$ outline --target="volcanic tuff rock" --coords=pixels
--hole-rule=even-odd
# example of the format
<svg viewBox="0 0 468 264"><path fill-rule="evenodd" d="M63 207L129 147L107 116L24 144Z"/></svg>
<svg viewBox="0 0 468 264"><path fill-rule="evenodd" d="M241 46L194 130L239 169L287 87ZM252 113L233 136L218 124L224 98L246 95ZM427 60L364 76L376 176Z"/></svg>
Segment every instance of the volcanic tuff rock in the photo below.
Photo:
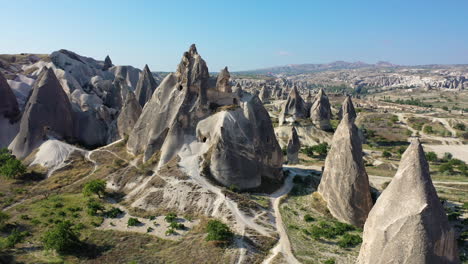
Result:
<svg viewBox="0 0 468 264"><path fill-rule="evenodd" d="M225 68L221 70L217 78L216 88L218 91L231 93L232 92L231 87L230 83L229 85L230 74L228 70L228 67L225 67Z"/></svg>
<svg viewBox="0 0 468 264"><path fill-rule="evenodd" d="M219 112L199 122L197 126L197 139L207 145L208 150L204 156L204 163L206 167L202 166L202 170L209 170L212 177L225 186L236 186L236 188L243 190L260 186L264 178L279 182L282 178L282 169L283 157L281 149L276 139L271 121L268 113L256 95L245 94L241 99L240 106L233 110L228 110Z"/></svg>
<svg viewBox="0 0 468 264"><path fill-rule="evenodd" d="M304 101L297 90L295 85L291 90L283 107L279 117L279 124L282 125L286 121L293 121L297 119L304 119L308 117L307 107Z"/></svg>
<svg viewBox="0 0 468 264"><path fill-rule="evenodd" d="M372 202L368 176L365 170L362 153L362 147L357 128L354 123L354 119L347 114L345 114L338 127L333 137L331 147L325 161L324 169L318 191L327 203L328 208L333 216L340 221L345 222L360 227L364 225L368 214L372 207Z"/></svg>
<svg viewBox="0 0 468 264"><path fill-rule="evenodd" d="M288 164L295 164L299 163L298 154L301 147L300 141L296 130L294 126L293 126L291 130L291 134L288 143L287 148L287 152Z"/></svg>
<svg viewBox="0 0 468 264"><path fill-rule="evenodd" d="M129 91L126 97L126 99L121 110L117 120L117 125L119 134L123 139L127 135L129 135L136 123L140 115L141 115L142 109L135 96L133 92Z"/></svg>
<svg viewBox="0 0 468 264"><path fill-rule="evenodd" d="M131 66L114 66L109 69L109 71L113 73L115 77L115 79L121 79L125 80L126 85L130 87L133 90L135 90L138 82L141 71L138 69Z"/></svg>
<svg viewBox="0 0 468 264"><path fill-rule="evenodd" d="M391 182L380 196L370 213L364 227L363 241L357 263L363 264L370 263L374 264L393 263L459 263L456 243L453 230L450 228L445 211L438 197L430 176L429 167L419 140L414 139L403 155L397 172Z"/></svg>
<svg viewBox="0 0 468 264"><path fill-rule="evenodd" d="M265 86L263 86L259 94L259 98L263 103L264 101L264 103L268 101L270 97L270 93L267 87Z"/></svg>
<svg viewBox="0 0 468 264"><path fill-rule="evenodd" d="M106 71L110 68L113 67L112 61L111 60L109 56L107 55L104 61L104 64L102 69L104 70L102 71Z"/></svg>
<svg viewBox="0 0 468 264"><path fill-rule="evenodd" d="M18 134L10 146L14 154L19 158L23 158L28 155L46 139L50 136L56 138L68 140L73 139L73 115L70 102L68 98L56 77L52 69L48 68L44 68L34 86L28 101L20 123L20 129Z"/></svg>
<svg viewBox="0 0 468 264"><path fill-rule="evenodd" d="M0 101L0 116L8 119L12 122L20 113L20 112L17 100L11 88L2 73L0 73L0 96L1 94Z"/></svg>
<svg viewBox="0 0 468 264"><path fill-rule="evenodd" d="M137 84L135 92L136 97L141 107L145 107L144 106L148 100L149 101L154 92L158 85L154 79L154 78L148 66L149 65L145 65L143 71L140 75L140 77Z"/></svg>
<svg viewBox="0 0 468 264"><path fill-rule="evenodd" d="M314 100L314 102L311 108L310 112L310 116L313 123L319 128L323 130L330 130L332 129L330 121L332 115L331 112L331 108L328 97L327 96L323 90L324 89L320 89Z"/></svg>
<svg viewBox="0 0 468 264"><path fill-rule="evenodd" d="M135 154L144 154L144 160L148 159L154 154L159 151L163 152L161 156L161 165L172 159L186 140L185 137L190 134L195 135L196 120L206 115L207 104L207 89L209 76L208 69L205 62L198 53L195 46L193 44L187 53L185 52L176 72L167 75L151 98L148 102L130 135L127 146L130 151Z"/></svg>
<svg viewBox="0 0 468 264"><path fill-rule="evenodd" d="M345 100L343 102L342 106L339 111L338 114L339 119L343 119L342 118L346 112L347 114L351 116L349 117L355 120L357 116L352 100L350 96L346 96Z"/></svg>

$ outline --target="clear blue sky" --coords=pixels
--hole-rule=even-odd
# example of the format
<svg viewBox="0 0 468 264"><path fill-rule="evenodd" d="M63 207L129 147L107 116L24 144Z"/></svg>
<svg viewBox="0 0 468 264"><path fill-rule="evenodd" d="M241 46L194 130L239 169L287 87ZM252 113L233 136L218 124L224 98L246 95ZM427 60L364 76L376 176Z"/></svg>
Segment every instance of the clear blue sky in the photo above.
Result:
<svg viewBox="0 0 468 264"><path fill-rule="evenodd" d="M131 65L141 68L147 63L153 71L174 71L183 53L191 43L196 43L200 54L207 62L210 71L217 71L226 65L233 71L288 64L307 63L324 63L336 60L374 62L384 60L399 64L452 64L468 63L468 0L411 0L335 1L331 0L285 1L240 0L222 1L155 1L61 0L0 0L1 15L0 32L0 53L48 53L63 48L71 50L83 55L103 59L108 53L116 65Z"/></svg>

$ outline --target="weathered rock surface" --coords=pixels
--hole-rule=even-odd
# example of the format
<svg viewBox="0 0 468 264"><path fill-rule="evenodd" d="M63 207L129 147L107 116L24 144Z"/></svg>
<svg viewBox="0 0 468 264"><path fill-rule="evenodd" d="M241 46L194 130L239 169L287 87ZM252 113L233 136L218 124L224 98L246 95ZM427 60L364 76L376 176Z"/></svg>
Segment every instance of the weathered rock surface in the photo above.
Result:
<svg viewBox="0 0 468 264"><path fill-rule="evenodd" d="M25 110L21 119L19 132L10 146L14 154L19 158L23 158L28 155L45 140L50 137L67 140L72 140L74 135L73 130L73 115L70 102L68 98L56 77L52 69L44 68L34 86L32 92L26 105Z"/></svg>
<svg viewBox="0 0 468 264"><path fill-rule="evenodd" d="M217 78L217 80L216 87L218 91L230 93L232 92L231 86L229 82L230 76L230 74L228 70L228 67L225 67L225 68L221 70Z"/></svg>
<svg viewBox="0 0 468 264"><path fill-rule="evenodd" d="M267 102L270 98L270 92L266 86L263 86L261 90L260 89L259 98L263 103Z"/></svg>
<svg viewBox="0 0 468 264"><path fill-rule="evenodd" d="M323 130L330 130L332 129L330 121L332 115L329 100L323 89L320 89L319 93L315 96L314 102L310 110L310 116L313 123L319 128Z"/></svg>
<svg viewBox="0 0 468 264"><path fill-rule="evenodd" d="M308 117L308 114L306 104L300 95L295 85L291 90L283 107L279 117L279 122L281 126L284 122L288 121L289 122L293 122L298 119L304 119Z"/></svg>
<svg viewBox="0 0 468 264"><path fill-rule="evenodd" d="M153 76L147 64L145 66L141 74L136 87L135 94L138 101L142 108L146 104L147 100L148 102L156 89L158 85Z"/></svg>
<svg viewBox="0 0 468 264"><path fill-rule="evenodd" d="M113 73L115 77L115 79L123 79L127 85L127 86L131 88L131 90L135 90L136 89L139 78L141 71L138 69L131 66L114 66L109 69L109 71Z"/></svg>
<svg viewBox="0 0 468 264"><path fill-rule="evenodd" d="M10 120L10 121L14 121L18 116L20 112L17 100L13 92L6 79L3 75L4 74L0 73L0 116L4 117Z"/></svg>
<svg viewBox="0 0 468 264"><path fill-rule="evenodd" d="M295 164L299 163L298 155L301 147L299 137L295 128L296 127L292 127L290 136L287 147L287 152L288 164Z"/></svg>
<svg viewBox="0 0 468 264"><path fill-rule="evenodd" d="M126 99L120 112L117 121L117 125L119 134L122 138L126 136L130 135L131 132L141 114L142 109L133 92L129 91L126 97Z"/></svg>
<svg viewBox="0 0 468 264"><path fill-rule="evenodd" d="M338 114L339 119L342 119L345 114L348 114L350 117L351 118L355 120L357 116L352 100L350 96L347 96L343 102L342 106L339 111Z"/></svg>
<svg viewBox="0 0 468 264"><path fill-rule="evenodd" d="M258 97L255 95L246 94L241 100L241 107L228 111L223 111L209 117L199 122L197 126L197 136L198 140L208 145L208 150L205 156L205 166L202 170L208 169L212 177L225 186L234 186L241 190L253 188L260 186L264 178L278 182L282 179L282 167L283 157L281 149L275 137L273 127L268 114Z"/></svg>
<svg viewBox="0 0 468 264"><path fill-rule="evenodd" d="M419 140L414 139L403 155L397 172L392 181L379 197L374 207L369 214L367 221L364 227L363 242L357 262L361 264L406 263L459 263L456 242L453 231L450 227L444 210L432 182L429 171L429 167Z"/></svg>
<svg viewBox="0 0 468 264"><path fill-rule="evenodd" d="M372 207L372 202L368 176L365 170L362 153L362 147L358 132L358 128L355 126L354 121L349 115L345 115L339 125L333 137L331 147L325 161L324 169L318 191L327 203L328 208L333 216L340 221L345 222L360 227L364 225L368 214Z"/></svg>

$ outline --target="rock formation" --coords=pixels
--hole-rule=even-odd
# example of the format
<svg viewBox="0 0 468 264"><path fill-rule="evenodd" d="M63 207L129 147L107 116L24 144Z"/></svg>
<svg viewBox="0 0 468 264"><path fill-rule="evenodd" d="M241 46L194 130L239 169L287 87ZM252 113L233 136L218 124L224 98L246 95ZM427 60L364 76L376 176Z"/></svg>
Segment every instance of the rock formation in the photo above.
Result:
<svg viewBox="0 0 468 264"><path fill-rule="evenodd" d="M120 112L117 120L117 124L119 135L123 138L129 135L136 123L140 115L141 115L142 109L133 92L129 91L126 97L126 99Z"/></svg>
<svg viewBox="0 0 468 264"><path fill-rule="evenodd" d="M358 129L354 123L354 119L347 113L343 113L345 114L338 127L333 137L331 147L325 161L324 169L318 191L327 203L328 208L333 216L340 221L345 222L360 227L364 225L368 214L372 207L372 202L368 176L365 170L362 153L362 147L358 132Z"/></svg>
<svg viewBox="0 0 468 264"><path fill-rule="evenodd" d="M26 105L25 110L21 119L19 132L12 143L11 147L14 155L19 158L23 158L27 156L47 138L52 137L65 140L69 140L73 139L73 116L70 102L68 98L56 77L52 69L48 68L44 68L34 86L32 92Z"/></svg>
<svg viewBox="0 0 468 264"><path fill-rule="evenodd" d="M237 83L232 90L232 93L239 97L242 97L243 92L242 85L241 87L240 83Z"/></svg>
<svg viewBox="0 0 468 264"><path fill-rule="evenodd" d="M338 114L339 119L342 119L343 115L343 113L348 113L350 116L350 118L355 119L357 116L355 109L350 96L346 96L345 100L343 102L342 106L339 111Z"/></svg>
<svg viewBox="0 0 468 264"><path fill-rule="evenodd" d="M304 119L308 117L307 107L304 101L297 90L295 85L291 90L283 107L279 117L279 122L281 126L285 121L292 122L298 119Z"/></svg>
<svg viewBox="0 0 468 264"><path fill-rule="evenodd" d="M225 68L221 70L217 78L216 89L221 92L231 93L232 92L231 87L230 83L229 85L230 74L228 70L228 67L225 67Z"/></svg>
<svg viewBox="0 0 468 264"><path fill-rule="evenodd" d="M296 130L294 126L293 126L291 130L291 134L288 142L287 149L287 154L288 164L298 164L299 162L298 156L301 146L299 138Z"/></svg>
<svg viewBox="0 0 468 264"><path fill-rule="evenodd" d="M126 85L132 89L133 90L135 90L138 82L141 71L138 69L131 66L114 66L109 69L110 72L114 74L114 78L117 79L121 79L125 80Z"/></svg>
<svg viewBox="0 0 468 264"><path fill-rule="evenodd" d="M154 79L152 74L147 64L145 66L141 74L136 87L135 94L137 99L141 106L143 108L147 101L148 102L156 89L158 85Z"/></svg>
<svg viewBox="0 0 468 264"><path fill-rule="evenodd" d="M332 115L331 112L331 108L328 97L327 96L323 90L324 89L320 89L319 93L316 96L313 104L310 111L310 116L313 123L319 128L323 130L330 130L332 129L330 121Z"/></svg>
<svg viewBox="0 0 468 264"><path fill-rule="evenodd" d="M268 101L270 98L270 93L267 87L265 86L264 85L260 91L259 95L259 99L264 103Z"/></svg>
<svg viewBox="0 0 468 264"><path fill-rule="evenodd" d="M215 114L199 122L197 126L197 138L206 145L207 151L204 156L204 161L201 170L209 171L210 175L220 183L225 186L234 186L241 190L259 187L264 179L271 181L279 182L282 178L282 169L283 157L281 149L277 141L269 115L259 99L256 95L245 94L241 101L241 106L233 110L223 111Z"/></svg>
<svg viewBox="0 0 468 264"><path fill-rule="evenodd" d="M0 96L1 94L0 101L0 116L1 116L8 119L12 121L17 118L20 113L20 112L17 100L12 90L4 76L0 72Z"/></svg>
<svg viewBox="0 0 468 264"><path fill-rule="evenodd" d="M108 70L112 67L113 67L112 61L111 60L109 56L107 55L104 61L103 70L103 71L107 71Z"/></svg>
<svg viewBox="0 0 468 264"><path fill-rule="evenodd" d="M363 241L357 263L363 264L404 263L459 263L456 242L453 231L450 227L443 207L438 197L430 176L429 167L419 140L414 139L403 155L397 172L391 182L379 197L374 207L369 214L367 221L364 226Z"/></svg>

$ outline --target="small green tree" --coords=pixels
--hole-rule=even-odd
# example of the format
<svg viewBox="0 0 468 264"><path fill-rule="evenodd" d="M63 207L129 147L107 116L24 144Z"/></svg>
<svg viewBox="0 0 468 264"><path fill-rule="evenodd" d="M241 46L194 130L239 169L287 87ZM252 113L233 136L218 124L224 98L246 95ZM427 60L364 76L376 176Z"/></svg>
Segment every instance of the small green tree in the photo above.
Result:
<svg viewBox="0 0 468 264"><path fill-rule="evenodd" d="M436 162L437 160L437 154L434 152L427 152L426 151L425 156L427 160L427 161L432 162Z"/></svg>
<svg viewBox="0 0 468 264"><path fill-rule="evenodd" d="M218 220L210 220L207 225L206 230L208 234L206 238L207 241L221 241L226 242L232 239L233 235L234 235L227 225Z"/></svg>
<svg viewBox="0 0 468 264"><path fill-rule="evenodd" d="M81 246L81 242L79 239L79 233L72 228L73 226L70 221L65 221L57 224L51 229L46 232L42 240L43 244L44 244L44 248L49 249L55 250L57 253L62 254L71 253Z"/></svg>
<svg viewBox="0 0 468 264"><path fill-rule="evenodd" d="M82 191L85 196L90 196L94 194L97 194L100 199L102 194L103 195L104 195L106 187L106 183L104 180L96 179L97 180L93 180L85 184Z"/></svg>
<svg viewBox="0 0 468 264"><path fill-rule="evenodd" d="M21 161L13 157L9 158L2 162L4 163L0 166L0 175L2 175L9 179L12 179L17 178L21 176L26 172L26 168L21 162Z"/></svg>
<svg viewBox="0 0 468 264"><path fill-rule="evenodd" d="M92 216L98 215L97 214L98 210L99 211L103 212L105 208L103 204L98 201L94 200L95 199L90 199L87 203L87 213Z"/></svg>

